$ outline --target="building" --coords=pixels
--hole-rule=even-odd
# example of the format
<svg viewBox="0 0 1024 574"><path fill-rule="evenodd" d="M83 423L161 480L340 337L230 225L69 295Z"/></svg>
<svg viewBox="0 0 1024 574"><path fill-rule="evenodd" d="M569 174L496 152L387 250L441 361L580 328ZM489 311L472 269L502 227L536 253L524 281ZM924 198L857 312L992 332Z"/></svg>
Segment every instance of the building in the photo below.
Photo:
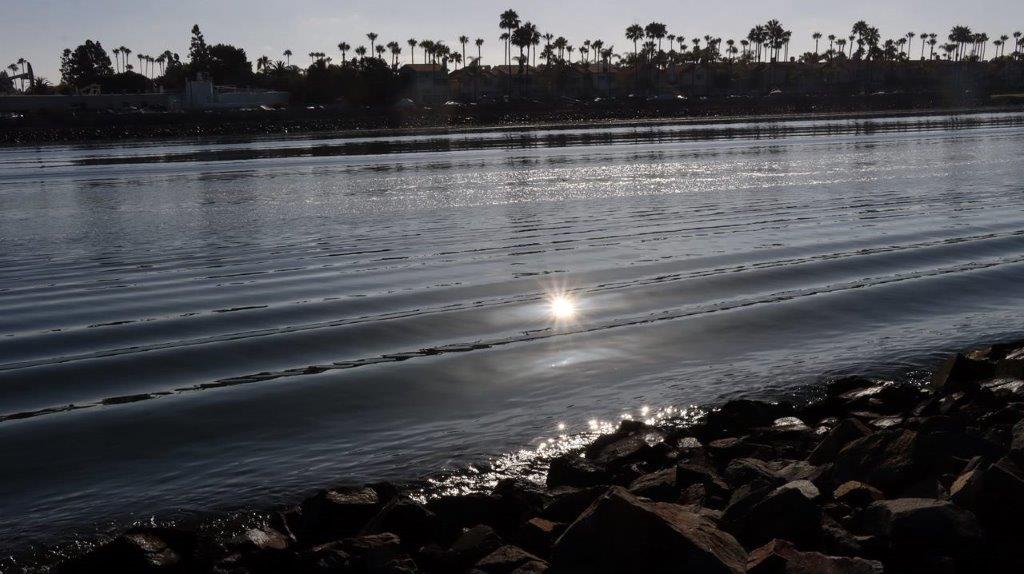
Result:
<svg viewBox="0 0 1024 574"><path fill-rule="evenodd" d="M445 66L436 64L406 64L401 67L399 71L407 91L407 97L418 103L440 103L448 100L452 96L449 88L448 71Z"/></svg>

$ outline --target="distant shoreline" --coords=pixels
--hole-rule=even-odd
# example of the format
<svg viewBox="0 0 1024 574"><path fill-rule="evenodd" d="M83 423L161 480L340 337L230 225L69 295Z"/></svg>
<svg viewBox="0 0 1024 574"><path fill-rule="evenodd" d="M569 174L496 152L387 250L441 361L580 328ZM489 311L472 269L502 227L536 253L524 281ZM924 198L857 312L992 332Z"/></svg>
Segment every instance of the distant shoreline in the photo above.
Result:
<svg viewBox="0 0 1024 574"><path fill-rule="evenodd" d="M541 129L563 130L590 127L628 126L639 127L673 124L695 124L838 119L1013 112L1024 111L1024 103L996 105L946 106L936 105L903 107L890 100L873 105L866 101L817 106L811 98L795 102L788 100L773 108L761 105L730 108L712 104L627 107L592 107L556 110L501 108L426 109L410 112L385 109L356 114L325 110L298 110L243 112L221 112L213 114L142 114L130 115L96 114L61 116L36 116L13 120L0 120L0 148L31 145L125 142L160 142L180 140L210 141L225 138L237 138L370 137L456 134L483 131L519 131Z"/></svg>

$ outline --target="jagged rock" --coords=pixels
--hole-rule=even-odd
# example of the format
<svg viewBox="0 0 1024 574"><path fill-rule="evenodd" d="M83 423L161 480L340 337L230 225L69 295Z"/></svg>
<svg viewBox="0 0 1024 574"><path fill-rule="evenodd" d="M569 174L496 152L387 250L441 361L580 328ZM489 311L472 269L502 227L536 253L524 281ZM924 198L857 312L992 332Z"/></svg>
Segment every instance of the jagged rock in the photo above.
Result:
<svg viewBox="0 0 1024 574"><path fill-rule="evenodd" d="M536 517L527 521L521 528L519 534L519 539L525 548L546 555L548 554L556 539L561 534L565 527L564 523L554 522L540 517Z"/></svg>
<svg viewBox="0 0 1024 574"><path fill-rule="evenodd" d="M988 467L978 467L959 477L951 489L951 498L959 505L972 510L992 531L1010 530L1019 531L1019 518L1024 512L1024 471L1007 456Z"/></svg>
<svg viewBox="0 0 1024 574"><path fill-rule="evenodd" d="M880 430L868 436L855 440L842 449L836 456L833 477L836 482L840 483L855 480L870 484L886 492L897 492L922 478L923 466L915 451L918 444L918 435L914 430Z"/></svg>
<svg viewBox="0 0 1024 574"><path fill-rule="evenodd" d="M503 479L496 484L493 493L500 498L499 511L500 524L494 525L500 530L514 527L534 516L538 515L546 505L551 502L551 495L544 487L524 479Z"/></svg>
<svg viewBox="0 0 1024 574"><path fill-rule="evenodd" d="M458 533L461 529L481 524L486 524L497 527L501 521L501 510L502 502L499 497L489 493L471 493L467 494L448 496L432 499L427 502L427 508L436 515L447 532L451 534Z"/></svg>
<svg viewBox="0 0 1024 574"><path fill-rule="evenodd" d="M884 498L884 494L876 488L858 481L847 481L836 488L833 494L833 498L837 501L847 504L853 507L864 507Z"/></svg>
<svg viewBox="0 0 1024 574"><path fill-rule="evenodd" d="M584 488L574 488L562 487L551 491L551 499L541 511L540 516L556 522L569 522L573 521L600 496L606 492L608 487L604 486Z"/></svg>
<svg viewBox="0 0 1024 574"><path fill-rule="evenodd" d="M1023 420L1016 423L1012 428L1012 435L1009 452L1010 457L1019 463L1024 461L1024 420Z"/></svg>
<svg viewBox="0 0 1024 574"><path fill-rule="evenodd" d="M732 536L717 529L712 522L675 504L651 502L635 497L623 488L612 487L579 517L556 542L553 552L553 564L559 572L635 572L676 570L712 573L741 573L745 571L746 553Z"/></svg>
<svg viewBox="0 0 1024 574"><path fill-rule="evenodd" d="M538 563L543 565L547 564L542 559L515 546L509 545L505 545L486 556L476 563L474 570L490 574L509 574L521 567L529 563Z"/></svg>
<svg viewBox="0 0 1024 574"><path fill-rule="evenodd" d="M680 487L684 488L694 484L700 484L704 486L708 495L713 496L720 496L727 497L731 490L729 486L717 473L714 468L708 465L689 463L681 463L675 466L676 478L676 484Z"/></svg>
<svg viewBox="0 0 1024 574"><path fill-rule="evenodd" d="M995 375L995 366L988 361L972 359L962 354L957 354L946 361L933 375L931 381L931 386L936 390L946 394L955 392L975 389L980 382Z"/></svg>
<svg viewBox="0 0 1024 574"><path fill-rule="evenodd" d="M464 568L475 563L504 545L503 541L493 528L485 525L479 525L465 531L455 540L450 549L450 553L452 561Z"/></svg>
<svg viewBox="0 0 1024 574"><path fill-rule="evenodd" d="M399 537L391 533L383 533L347 538L343 539L333 544L336 549L340 549L350 557L351 563L366 570L375 571L379 569L383 569L392 562L400 558L401 549Z"/></svg>
<svg viewBox="0 0 1024 574"><path fill-rule="evenodd" d="M664 441L664 434L660 431L645 429L623 436L619 434L613 435L605 435L611 438L596 441L585 449L586 458L599 465L613 467L623 466L630 463L644 461L650 458L658 458L664 454L653 446Z"/></svg>
<svg viewBox="0 0 1024 574"><path fill-rule="evenodd" d="M703 426L705 438L720 438L728 436L734 436L754 428L770 426L776 419L789 416L793 413L793 407L787 403L772 403L743 399L728 401L720 408L707 414Z"/></svg>
<svg viewBox="0 0 1024 574"><path fill-rule="evenodd" d="M807 458L808 462L818 465L833 461L838 453L847 445L856 440L870 435L872 431L867 425L855 419L846 418L839 421L818 444Z"/></svg>
<svg viewBox="0 0 1024 574"><path fill-rule="evenodd" d="M347 488L322 491L304 501L301 506L302 514L301 525L298 533L301 539L314 543L327 541L354 535L376 514L381 507L376 491L368 487L362 488Z"/></svg>
<svg viewBox="0 0 1024 574"><path fill-rule="evenodd" d="M176 529L156 528L131 530L85 555L62 565L58 571L65 573L119 572L136 573L178 572L185 568L195 547L196 542L194 534Z"/></svg>
<svg viewBox="0 0 1024 574"><path fill-rule="evenodd" d="M590 461L572 454L554 458L551 462L547 476L546 484L550 488L562 486L585 487L610 483L610 476L605 469Z"/></svg>
<svg viewBox="0 0 1024 574"><path fill-rule="evenodd" d="M778 466L769 462L753 458L737 458L728 463L723 473L725 480L733 486L739 486L759 479L777 485L782 485L785 481L777 474Z"/></svg>
<svg viewBox="0 0 1024 574"><path fill-rule="evenodd" d="M781 538L792 541L802 548L817 548L821 546L822 509L817 502L820 496L818 489L810 481L795 481L779 487L772 491L750 508L739 530L739 538L748 546L759 546L775 538Z"/></svg>
<svg viewBox="0 0 1024 574"><path fill-rule="evenodd" d="M791 542L775 539L751 552L748 561L748 574L809 574L816 573L839 574L882 574L884 568L880 562L857 558L829 556L816 552L800 552Z"/></svg>
<svg viewBox="0 0 1024 574"><path fill-rule="evenodd" d="M975 516L969 511L962 509L950 502L931 499L913 498L876 501L863 512L862 523L866 532L887 538L896 553L907 556L924 551L947 555L955 554L961 556L969 555L976 551L982 539L982 531Z"/></svg>
<svg viewBox="0 0 1024 574"><path fill-rule="evenodd" d="M677 483L677 469L671 467L641 476L630 484L629 489L633 494L660 501L674 501L678 498L679 490Z"/></svg>
<svg viewBox="0 0 1024 574"><path fill-rule="evenodd" d="M436 515L419 502L401 496L392 499L369 521L363 530L363 534L377 534L389 532L398 536L407 547L417 548L428 542L437 540L439 533L439 525Z"/></svg>

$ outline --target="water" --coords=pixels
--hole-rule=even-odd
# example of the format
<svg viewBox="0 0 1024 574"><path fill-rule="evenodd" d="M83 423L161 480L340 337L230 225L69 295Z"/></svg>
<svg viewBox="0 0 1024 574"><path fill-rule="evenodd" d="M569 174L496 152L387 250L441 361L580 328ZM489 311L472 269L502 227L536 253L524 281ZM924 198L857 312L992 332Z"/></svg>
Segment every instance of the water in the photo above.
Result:
<svg viewBox="0 0 1024 574"><path fill-rule="evenodd" d="M289 139L0 149L0 546L11 548L129 521L278 504L330 483L386 478L404 480L527 447L560 433L583 431L591 421L671 405L705 404L743 394L786 395L827 375L864 370L898 373L931 366L945 351L975 342L1024 334L1024 114L480 132L435 136ZM555 291L571 292L580 310L573 321L552 322L546 300Z"/></svg>

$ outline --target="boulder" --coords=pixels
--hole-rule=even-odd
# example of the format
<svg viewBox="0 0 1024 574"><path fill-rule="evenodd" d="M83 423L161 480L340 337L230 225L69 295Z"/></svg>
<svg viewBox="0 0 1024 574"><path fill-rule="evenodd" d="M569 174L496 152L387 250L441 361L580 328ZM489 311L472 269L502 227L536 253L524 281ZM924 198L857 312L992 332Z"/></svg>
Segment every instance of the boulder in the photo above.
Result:
<svg viewBox="0 0 1024 574"><path fill-rule="evenodd" d="M346 488L321 491L304 501L301 506L301 524L297 535L306 542L317 543L354 535L360 531L365 525L381 508L377 492L368 486L360 488Z"/></svg>
<svg viewBox="0 0 1024 574"><path fill-rule="evenodd" d="M817 552L800 552L791 542L775 539L751 552L748 561L748 574L809 574L816 573L839 574L882 574L883 568L881 563L860 558L828 556Z"/></svg>
<svg viewBox="0 0 1024 574"><path fill-rule="evenodd" d="M794 410L791 404L785 403L772 403L761 401L742 399L727 402L718 409L708 413L703 424L704 439L713 439L731 436L736 436L756 427L767 427L773 424L775 420L792 415Z"/></svg>
<svg viewBox="0 0 1024 574"><path fill-rule="evenodd" d="M671 467L644 475L636 479L630 484L629 489L633 494L655 500L668 502L678 500L679 490L677 483L677 468Z"/></svg>
<svg viewBox="0 0 1024 574"><path fill-rule="evenodd" d="M450 557L452 562L462 568L468 567L497 549L504 545L503 539L490 527L485 525L478 525L463 532L452 545L449 551Z"/></svg>
<svg viewBox="0 0 1024 574"><path fill-rule="evenodd" d="M777 488L751 507L740 527L739 538L749 547L759 546L777 538L789 540L801 547L808 549L821 547L822 511L817 501L820 496L818 488L808 481L793 481Z"/></svg>
<svg viewBox="0 0 1024 574"><path fill-rule="evenodd" d="M556 522L572 522L600 496L606 492L608 487L603 486L577 489L573 488L558 488L551 491L551 499L541 511L540 516Z"/></svg>
<svg viewBox="0 0 1024 574"><path fill-rule="evenodd" d="M78 559L72 560L62 565L58 571L65 573L117 572L136 573L178 572L186 567L196 543L194 534L174 529L158 528L132 529Z"/></svg>
<svg viewBox="0 0 1024 574"><path fill-rule="evenodd" d="M501 510L502 502L499 496L488 493L470 493L468 494L446 496L432 499L427 502L427 508L437 516L447 534L454 536L463 529L480 524L486 524L497 527L501 521Z"/></svg>
<svg viewBox="0 0 1024 574"><path fill-rule="evenodd" d="M931 381L932 388L944 394L975 389L981 381L991 378L995 375L995 365L985 360L972 359L963 354L957 354L946 361L933 375Z"/></svg>
<svg viewBox="0 0 1024 574"><path fill-rule="evenodd" d="M837 501L848 505L852 507L862 508L884 498L884 494L876 488L858 481L847 481L836 488L833 494L833 498Z"/></svg>
<svg viewBox="0 0 1024 574"><path fill-rule="evenodd" d="M555 522L540 517L536 517L527 521L520 529L518 538L524 547L544 555L548 554L556 539L564 530L565 526L563 523Z"/></svg>
<svg viewBox="0 0 1024 574"><path fill-rule="evenodd" d="M473 570L489 574L510 574L525 565L532 563L546 567L546 563L538 557L512 545L503 545L477 562ZM540 572L544 570L529 570Z"/></svg>
<svg viewBox="0 0 1024 574"><path fill-rule="evenodd" d="M841 420L832 428L812 451L806 460L812 464L818 465L833 461L838 453L848 444L871 434L872 430L865 424L855 419L847 418Z"/></svg>
<svg viewBox="0 0 1024 574"><path fill-rule="evenodd" d="M862 514L862 526L866 532L886 538L895 553L908 557L923 551L933 554L966 556L974 553L982 540L982 531L974 514L948 501L919 498L904 498L873 502Z"/></svg>
<svg viewBox="0 0 1024 574"><path fill-rule="evenodd" d="M607 471L596 464L577 455L571 454L557 457L551 461L547 476L546 483L549 488L564 486L583 487L609 484L610 477Z"/></svg>
<svg viewBox="0 0 1024 574"><path fill-rule="evenodd" d="M851 442L836 455L832 478L838 483L854 480L870 484L886 492L895 493L923 478L924 467L916 451L918 444L918 435L915 431L891 429L879 431Z"/></svg>
<svg viewBox="0 0 1024 574"><path fill-rule="evenodd" d="M663 442L665 437L661 431L644 429L624 435L620 434L609 435L600 438L586 448L585 453L586 458L598 465L612 467L619 467L635 462L642 462L652 458L657 459L663 456L664 452L653 447L658 444Z"/></svg>
<svg viewBox="0 0 1024 574"><path fill-rule="evenodd" d="M559 572L630 572L685 571L738 574L745 571L747 555L741 545L730 535L717 529L711 521L678 505L647 501L637 497L620 487L612 487L569 526L555 544L552 562Z"/></svg>
<svg viewBox="0 0 1024 574"><path fill-rule="evenodd" d="M415 549L429 542L436 541L440 532L438 519L434 513L429 510L422 504L408 498L400 496L392 499L369 521L363 530L363 534L377 534L389 532L398 536L406 547Z"/></svg>

